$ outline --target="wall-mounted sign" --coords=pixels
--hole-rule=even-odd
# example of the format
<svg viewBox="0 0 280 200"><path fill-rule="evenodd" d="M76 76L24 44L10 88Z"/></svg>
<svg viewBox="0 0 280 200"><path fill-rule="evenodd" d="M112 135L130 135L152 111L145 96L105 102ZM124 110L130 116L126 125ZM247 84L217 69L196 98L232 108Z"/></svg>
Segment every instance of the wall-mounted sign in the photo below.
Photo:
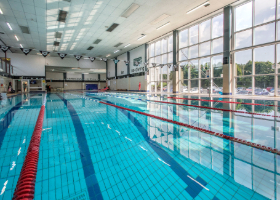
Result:
<svg viewBox="0 0 280 200"><path fill-rule="evenodd" d="M144 72L145 70L145 68L142 62L142 57L138 57L138 58L133 59L133 68L131 69L131 73L135 73Z"/></svg>

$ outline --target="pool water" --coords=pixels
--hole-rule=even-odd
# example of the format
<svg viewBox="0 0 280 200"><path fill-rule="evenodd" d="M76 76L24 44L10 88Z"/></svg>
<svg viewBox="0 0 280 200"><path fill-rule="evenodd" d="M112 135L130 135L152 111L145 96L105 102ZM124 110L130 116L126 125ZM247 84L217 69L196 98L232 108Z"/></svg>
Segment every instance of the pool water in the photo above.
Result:
<svg viewBox="0 0 280 200"><path fill-rule="evenodd" d="M129 93L95 93L72 91L72 92L47 94L46 108L44 119L35 189L35 199L168 199L280 199L280 160L278 155L195 130L133 112L100 103L104 102L173 120L243 139L274 148L280 149L279 122L279 101L228 99L214 98L214 100L227 100L263 104L265 105L251 105L235 104L194 100L172 99L167 96L159 96ZM24 96L16 96L0 102L0 143L1 151L0 155L1 175L0 183L1 199L12 199L26 153L45 94L29 94ZM228 112L204 108L154 102L163 101L184 104L245 111L245 113ZM271 116L255 115L247 113L259 113ZM183 96L195 99L202 98L195 96Z"/></svg>

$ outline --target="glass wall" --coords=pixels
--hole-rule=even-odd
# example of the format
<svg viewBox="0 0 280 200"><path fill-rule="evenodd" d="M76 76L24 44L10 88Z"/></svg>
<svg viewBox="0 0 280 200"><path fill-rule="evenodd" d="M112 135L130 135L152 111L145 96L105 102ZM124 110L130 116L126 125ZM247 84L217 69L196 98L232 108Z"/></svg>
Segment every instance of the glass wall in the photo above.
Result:
<svg viewBox="0 0 280 200"><path fill-rule="evenodd" d="M149 83L151 92L172 92L173 90L172 82L172 78L171 74L172 68L167 66L167 64L172 64L173 62L173 36L171 35L150 44L149 45L149 66L150 70L149 71L150 81Z"/></svg>
<svg viewBox="0 0 280 200"><path fill-rule="evenodd" d="M223 14L219 14L197 24L195 24L180 31L179 34L179 60L182 70L180 91L186 93L208 93L212 91L212 93L220 93L223 91L222 84L223 80L222 65L223 39Z"/></svg>
<svg viewBox="0 0 280 200"><path fill-rule="evenodd" d="M248 95L267 95L271 96L278 95L278 87L277 83L279 67L274 63L279 63L279 51L277 51L279 45L275 43L279 38L277 29L279 21L278 20L280 16L276 8L277 4L276 0L262 1L264 0L254 0L235 7L234 12L235 17L233 22L234 24L234 63L235 85L234 89L235 94Z"/></svg>

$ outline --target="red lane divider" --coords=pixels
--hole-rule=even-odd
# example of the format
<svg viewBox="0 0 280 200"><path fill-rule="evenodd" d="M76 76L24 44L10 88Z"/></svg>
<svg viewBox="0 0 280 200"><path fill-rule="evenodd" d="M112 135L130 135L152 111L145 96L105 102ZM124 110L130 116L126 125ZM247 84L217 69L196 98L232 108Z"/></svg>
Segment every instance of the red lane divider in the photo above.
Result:
<svg viewBox="0 0 280 200"><path fill-rule="evenodd" d="M25 159L17 184L13 197L13 200L30 200L34 199L35 185L37 171L37 167L39 156L39 150L41 138L43 123L45 107L46 106L42 105L36 124L34 130L27 152Z"/></svg>
<svg viewBox="0 0 280 200"><path fill-rule="evenodd" d="M139 111L138 111L123 107L112 104L106 103L101 101L98 103L101 103L110 106L125 110L140 114L154 118L164 121L168 122L182 126L200 131L208 134L223 138L229 140L249 146L264 150L270 152L275 153L280 155L280 151L277 150L279 149L273 149L270 147L266 147L266 146L254 143L248 141L233 137L218 133L213 132L206 129L201 128L189 125L181 122L175 121L157 116Z"/></svg>
<svg viewBox="0 0 280 200"><path fill-rule="evenodd" d="M212 100L199 99L187 98L172 97L168 97L166 98L176 99L191 100L196 100L201 101L212 102L227 103L237 104L252 105L256 105L267 106L280 107L280 106L274 105L259 104L251 103L235 102L230 101L226 101Z"/></svg>
<svg viewBox="0 0 280 200"><path fill-rule="evenodd" d="M177 103L162 101L149 100L149 101L154 102L169 104L171 104L185 106L193 107L202 108L213 110L217 110L231 112L241 113L254 115L267 116L272 117L276 117L280 118L280 116L268 115L267 114L253 113L243 111L239 111L226 109L215 108L204 106L191 105L187 104Z"/></svg>

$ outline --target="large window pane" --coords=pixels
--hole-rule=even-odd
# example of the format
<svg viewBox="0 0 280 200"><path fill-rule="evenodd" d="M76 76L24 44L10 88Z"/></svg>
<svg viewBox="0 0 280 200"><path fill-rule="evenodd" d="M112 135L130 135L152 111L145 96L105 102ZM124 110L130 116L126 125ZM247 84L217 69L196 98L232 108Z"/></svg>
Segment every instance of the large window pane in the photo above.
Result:
<svg viewBox="0 0 280 200"><path fill-rule="evenodd" d="M183 66L183 71L182 69L183 75L183 79L188 79L189 62L188 64L188 62L187 62L180 63L180 66Z"/></svg>
<svg viewBox="0 0 280 200"><path fill-rule="evenodd" d="M155 63L158 64L156 65L161 64L161 56L157 56L156 58L155 56Z"/></svg>
<svg viewBox="0 0 280 200"><path fill-rule="evenodd" d="M210 85L210 80L208 79L201 79L201 84L200 93L205 94L209 93Z"/></svg>
<svg viewBox="0 0 280 200"><path fill-rule="evenodd" d="M265 0L267 1L261 0L255 0L255 25L261 24L267 22L274 20L275 20L275 0Z"/></svg>
<svg viewBox="0 0 280 200"><path fill-rule="evenodd" d="M152 43L151 45L150 43L150 47L149 51L150 57L154 57L154 43Z"/></svg>
<svg viewBox="0 0 280 200"><path fill-rule="evenodd" d="M173 51L173 36L170 36L168 39L168 52Z"/></svg>
<svg viewBox="0 0 280 200"><path fill-rule="evenodd" d="M198 60L197 60L190 61L190 65L189 63L190 67L191 79L198 78L199 77L198 74Z"/></svg>
<svg viewBox="0 0 280 200"><path fill-rule="evenodd" d="M182 88L181 86L182 90L183 93L188 93L188 80L183 80L185 81L182 81L181 85L182 83Z"/></svg>
<svg viewBox="0 0 280 200"><path fill-rule="evenodd" d="M206 73L206 71L210 69L210 59L209 57L207 58L200 59L201 76L201 78L207 78Z"/></svg>
<svg viewBox="0 0 280 200"><path fill-rule="evenodd" d="M274 95L269 93L271 92L268 92L272 89L270 88L274 88L274 76L270 76L266 75L267 76L256 76L255 79L255 95L269 95L273 96Z"/></svg>
<svg viewBox="0 0 280 200"><path fill-rule="evenodd" d="M235 53L235 61L236 75L239 76L248 75L252 74L252 49L238 52Z"/></svg>
<svg viewBox="0 0 280 200"><path fill-rule="evenodd" d="M190 88L190 93L198 93L199 80L191 80L190 83L191 83L190 86L191 90Z"/></svg>
<svg viewBox="0 0 280 200"><path fill-rule="evenodd" d="M223 36L223 14L222 14L218 16L217 16L212 19L212 38L214 38L218 37Z"/></svg>
<svg viewBox="0 0 280 200"><path fill-rule="evenodd" d="M194 58L198 57L198 45L196 45L189 48L189 56L190 58Z"/></svg>
<svg viewBox="0 0 280 200"><path fill-rule="evenodd" d="M168 63L173 63L173 52L169 53L168 54Z"/></svg>
<svg viewBox="0 0 280 200"><path fill-rule="evenodd" d="M275 40L275 23L270 23L272 24L269 24L255 28L255 36L254 40L255 45L261 44L264 43L271 42Z"/></svg>
<svg viewBox="0 0 280 200"><path fill-rule="evenodd" d="M203 56L210 55L210 42L206 42L199 45L199 56Z"/></svg>
<svg viewBox="0 0 280 200"><path fill-rule="evenodd" d="M277 44L277 62L280 66L280 44ZM280 73L280 68L278 68L278 73Z"/></svg>
<svg viewBox="0 0 280 200"><path fill-rule="evenodd" d="M223 38L218 38L220 39L213 40L212 43L212 54L220 53L223 52Z"/></svg>
<svg viewBox="0 0 280 200"><path fill-rule="evenodd" d="M162 42L162 54L167 52L167 39L163 39Z"/></svg>
<svg viewBox="0 0 280 200"><path fill-rule="evenodd" d="M154 58L150 58L149 61L149 67L152 67L152 63L156 63L155 62Z"/></svg>
<svg viewBox="0 0 280 200"><path fill-rule="evenodd" d="M206 20L208 21L202 22L199 26L199 42L202 42L210 39L210 20Z"/></svg>
<svg viewBox="0 0 280 200"><path fill-rule="evenodd" d="M198 25L194 26L189 29L190 38L189 41L189 45L197 44L198 42Z"/></svg>
<svg viewBox="0 0 280 200"><path fill-rule="evenodd" d="M179 50L179 61L186 60L188 59L188 48L183 49Z"/></svg>
<svg viewBox="0 0 280 200"><path fill-rule="evenodd" d="M180 38L179 43L179 48L182 48L187 46L188 44L188 29L184 30L179 33L179 40Z"/></svg>
<svg viewBox="0 0 280 200"><path fill-rule="evenodd" d="M257 48L253 51L255 51L255 74L265 74L274 73L274 69L272 69L272 65L274 64L274 45L270 45L272 46L268 46Z"/></svg>
<svg viewBox="0 0 280 200"><path fill-rule="evenodd" d="M236 31L237 31L248 28L252 26L252 2L250 2L236 8L235 11L235 27Z"/></svg>
<svg viewBox="0 0 280 200"><path fill-rule="evenodd" d="M249 30L243 31L235 34L235 49L239 49L240 48L252 46L252 31L251 29Z"/></svg>
<svg viewBox="0 0 280 200"><path fill-rule="evenodd" d="M162 72L161 70L162 76L163 81L164 80L168 80L168 74L167 76L168 72L168 69L166 65L161 68Z"/></svg>
<svg viewBox="0 0 280 200"><path fill-rule="evenodd" d="M159 42L156 42L155 47L155 54L156 56L161 54L161 41L157 41Z"/></svg>
<svg viewBox="0 0 280 200"><path fill-rule="evenodd" d="M252 77L238 77L237 79L236 77L235 93L235 94L246 95L251 95L252 93Z"/></svg>
<svg viewBox="0 0 280 200"><path fill-rule="evenodd" d="M213 79L213 85L212 87L213 91L211 91L215 94L222 94L223 90L223 78L217 78Z"/></svg>
<svg viewBox="0 0 280 200"><path fill-rule="evenodd" d="M213 74L213 76L216 77L222 77L223 69L223 62L222 64L223 60L222 61L223 57L222 55L218 55L220 56L216 56L212 57L212 61L213 71L214 69Z"/></svg>
<svg viewBox="0 0 280 200"><path fill-rule="evenodd" d="M167 54L163 54L162 57L162 64L167 64Z"/></svg>

